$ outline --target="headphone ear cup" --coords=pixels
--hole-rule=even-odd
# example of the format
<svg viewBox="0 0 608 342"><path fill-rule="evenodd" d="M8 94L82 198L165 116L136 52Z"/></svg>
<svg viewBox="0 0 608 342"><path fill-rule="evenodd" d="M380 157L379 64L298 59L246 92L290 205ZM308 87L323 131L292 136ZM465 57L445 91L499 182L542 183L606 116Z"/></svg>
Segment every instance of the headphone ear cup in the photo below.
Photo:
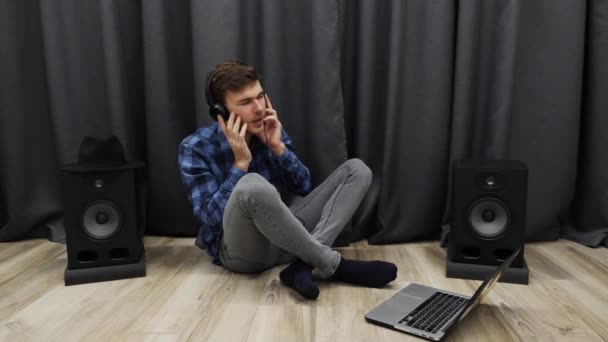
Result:
<svg viewBox="0 0 608 342"><path fill-rule="evenodd" d="M217 113L215 111L213 106L212 106L210 107L209 108L209 114L211 118L215 121L217 121Z"/></svg>
<svg viewBox="0 0 608 342"><path fill-rule="evenodd" d="M230 114L228 110L224 105L220 104L214 104L210 109L210 113L213 120L217 121L217 115L221 115L226 122L229 118Z"/></svg>

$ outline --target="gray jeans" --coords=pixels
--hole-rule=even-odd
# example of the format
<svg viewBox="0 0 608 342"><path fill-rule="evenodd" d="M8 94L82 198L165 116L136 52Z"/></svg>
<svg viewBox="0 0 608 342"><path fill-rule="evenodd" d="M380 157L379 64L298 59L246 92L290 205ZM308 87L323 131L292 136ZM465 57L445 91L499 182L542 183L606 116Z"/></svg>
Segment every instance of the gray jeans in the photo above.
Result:
<svg viewBox="0 0 608 342"><path fill-rule="evenodd" d="M371 183L372 177L371 171L360 159L351 159L342 164L325 181L304 197L297 197L289 206L282 201L279 193L273 185L257 173L249 173L241 178L234 189L227 203L223 216L223 226L224 232L219 253L220 262L229 270L241 273L258 273L276 265L283 264L299 258L309 265L316 267L322 276L328 276L334 273L340 262L340 255L337 251L331 250L331 246L341 231L350 221Z"/></svg>

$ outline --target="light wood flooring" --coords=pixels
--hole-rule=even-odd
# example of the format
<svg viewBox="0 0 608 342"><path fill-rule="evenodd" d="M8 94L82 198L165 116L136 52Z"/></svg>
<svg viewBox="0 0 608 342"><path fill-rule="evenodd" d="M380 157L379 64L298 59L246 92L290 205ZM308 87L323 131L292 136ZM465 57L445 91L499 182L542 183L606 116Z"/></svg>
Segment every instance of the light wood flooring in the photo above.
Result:
<svg viewBox="0 0 608 342"><path fill-rule="evenodd" d="M384 246L370 246L364 241L340 249L345 256L364 260L381 259L396 263L399 267L398 278L388 288L372 289L322 281L320 297L315 301L306 301L279 283L280 266L258 275L244 275L234 274L212 264L206 254L194 246L192 238L146 237L147 277L65 287L63 274L67 262L64 245L38 240L0 244L0 341L183 341L390 341L421 340L415 337L367 323L363 315L413 281L465 294L472 294L480 282L445 278L445 249L440 248L438 242L409 243ZM591 249L562 239L556 242L527 244L525 256L530 269L530 282L529 286L498 283L482 305L457 327L447 341L504 341L521 340L608 341L608 248Z"/></svg>

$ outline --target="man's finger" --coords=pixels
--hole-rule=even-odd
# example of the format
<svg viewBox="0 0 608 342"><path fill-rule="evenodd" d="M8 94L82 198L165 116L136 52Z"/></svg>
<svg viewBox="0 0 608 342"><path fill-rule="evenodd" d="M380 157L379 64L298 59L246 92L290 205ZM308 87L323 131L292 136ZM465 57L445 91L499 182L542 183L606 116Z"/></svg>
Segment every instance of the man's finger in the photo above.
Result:
<svg viewBox="0 0 608 342"><path fill-rule="evenodd" d="M234 122L234 112L231 112L229 117L227 125L227 129L232 130L232 129Z"/></svg>
<svg viewBox="0 0 608 342"><path fill-rule="evenodd" d="M240 124L241 124L241 120L240 116L238 116L235 123L234 124L232 131L236 134L240 133L239 132Z"/></svg>
<svg viewBox="0 0 608 342"><path fill-rule="evenodd" d="M242 138L245 138L245 136L247 129L247 123L244 123L242 127L241 128L239 136Z"/></svg>
<svg viewBox="0 0 608 342"><path fill-rule="evenodd" d="M277 114L276 110L270 108L266 108L265 111L267 113L271 116L275 116L276 118Z"/></svg>
<svg viewBox="0 0 608 342"><path fill-rule="evenodd" d="M272 122L274 124L278 122L278 117L277 119L276 115L269 115L263 118L264 123L265 122Z"/></svg>

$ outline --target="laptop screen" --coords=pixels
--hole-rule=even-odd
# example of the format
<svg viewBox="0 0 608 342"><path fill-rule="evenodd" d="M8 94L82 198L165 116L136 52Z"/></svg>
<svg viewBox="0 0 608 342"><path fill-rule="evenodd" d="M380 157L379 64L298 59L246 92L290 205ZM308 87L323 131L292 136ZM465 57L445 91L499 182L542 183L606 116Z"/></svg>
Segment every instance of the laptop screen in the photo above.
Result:
<svg viewBox="0 0 608 342"><path fill-rule="evenodd" d="M509 266L515 258L520 252L522 248L519 248L508 258L499 266L492 276L485 280L481 285L476 291L472 298L468 301L467 305L461 312L460 317L457 317L456 320L460 320L467 316L471 310L475 308L483 300L490 290L499 279Z"/></svg>

